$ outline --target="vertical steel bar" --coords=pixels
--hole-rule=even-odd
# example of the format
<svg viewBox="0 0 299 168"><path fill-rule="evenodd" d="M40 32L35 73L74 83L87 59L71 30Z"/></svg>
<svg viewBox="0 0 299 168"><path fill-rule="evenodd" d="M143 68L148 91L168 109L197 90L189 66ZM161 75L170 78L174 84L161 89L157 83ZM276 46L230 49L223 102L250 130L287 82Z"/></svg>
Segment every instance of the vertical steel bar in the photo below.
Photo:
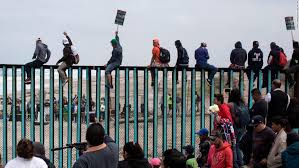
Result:
<svg viewBox="0 0 299 168"><path fill-rule="evenodd" d="M82 91L82 69L83 68L79 67L78 72L78 97L77 114L77 136L76 138L77 142L81 142L81 107ZM79 152L77 149L76 154L76 159L80 158L79 157Z"/></svg>
<svg viewBox="0 0 299 168"><path fill-rule="evenodd" d="M73 90L72 86L73 82L72 75L72 70L71 66L68 70L68 101L68 132L67 143L70 144L72 143L72 129L73 111L73 105L72 90ZM71 168L72 166L72 149L68 148L67 153L67 164L68 168Z"/></svg>
<svg viewBox="0 0 299 168"><path fill-rule="evenodd" d="M220 84L219 93L222 93L224 89L224 70L220 70Z"/></svg>
<svg viewBox="0 0 299 168"><path fill-rule="evenodd" d="M251 108L253 104L252 99L252 95L251 91L253 88L253 84L254 80L253 82L254 75L252 70L250 70L250 74L249 77L250 75L249 79L250 77L249 82L248 97L248 108L250 109Z"/></svg>
<svg viewBox="0 0 299 168"><path fill-rule="evenodd" d="M16 146L17 142L15 141L17 141L16 137L17 133L16 112L16 91L17 93L16 88L16 68L14 65L12 68L12 109L11 113L12 119L12 158L15 158L16 156Z"/></svg>
<svg viewBox="0 0 299 168"><path fill-rule="evenodd" d="M64 139L63 132L63 123L64 117L63 119L64 111L64 105L63 88L62 81L60 78L59 83L59 147L63 147L63 137ZM63 167L63 152L61 149L59 152L59 167Z"/></svg>
<svg viewBox="0 0 299 168"><path fill-rule="evenodd" d="M26 137L26 95L25 97L26 92L25 79L25 70L24 66L22 66L21 73L21 104L22 110L21 108L22 113L22 117L21 122L22 122L21 127L21 137L22 139Z"/></svg>
<svg viewBox="0 0 299 168"><path fill-rule="evenodd" d="M182 89L181 87L182 95L182 105L181 103L182 107L181 120L181 150L182 152L182 147L185 146L186 142L186 95L187 97L186 90L186 70L187 69L183 68L182 73Z"/></svg>
<svg viewBox="0 0 299 168"><path fill-rule="evenodd" d="M129 70L127 67L125 70L125 142L129 142L129 116L131 112L130 110L129 112L129 93L130 95L129 90Z"/></svg>
<svg viewBox="0 0 299 168"><path fill-rule="evenodd" d="M201 70L201 121L200 126L201 128L205 128L205 71L203 70Z"/></svg>
<svg viewBox="0 0 299 168"><path fill-rule="evenodd" d="M154 110L153 117L153 157L157 157L157 144L158 138L157 140L158 136L157 137L158 130L158 126L157 128L158 121L157 123L158 119L158 71L156 67L155 69L155 74L154 72L155 76L154 91L154 96L153 109L154 107L153 112Z"/></svg>
<svg viewBox="0 0 299 168"><path fill-rule="evenodd" d="M138 142L139 136L138 138L139 133L138 128L138 71L135 67L134 69L133 75L134 85L133 83L134 87L134 92L133 90L134 96L134 142Z"/></svg>
<svg viewBox="0 0 299 168"><path fill-rule="evenodd" d="M258 79L258 88L261 92L262 89L263 81L263 74L261 70L259 70Z"/></svg>
<svg viewBox="0 0 299 168"><path fill-rule="evenodd" d="M110 88L106 87L108 84L107 84L108 82L106 78L105 83L105 108L104 121L105 125L104 126L106 133L107 134L109 135L109 127L110 119L108 117L110 116L108 115L110 112Z"/></svg>
<svg viewBox="0 0 299 168"><path fill-rule="evenodd" d="M101 70L99 66L97 69L96 75L97 74L96 89L96 118L99 119L100 117L100 109L101 103L100 105L101 101L100 103L101 99Z"/></svg>
<svg viewBox="0 0 299 168"><path fill-rule="evenodd" d="M6 162L7 164L7 67L5 66L4 65L2 70L3 80L3 145L3 153L2 151L3 158L2 156L4 165Z"/></svg>
<svg viewBox="0 0 299 168"><path fill-rule="evenodd" d="M172 111L172 148L176 148L177 144L176 146L177 129L177 117L176 119L177 113L177 80L176 82L177 78L176 73L177 69L175 68L172 73L172 98L173 96L172 102L173 106Z"/></svg>
<svg viewBox="0 0 299 168"><path fill-rule="evenodd" d="M268 77L267 90L268 93L271 92L271 82L272 84L271 76L271 72L272 74L271 70L268 70Z"/></svg>
<svg viewBox="0 0 299 168"><path fill-rule="evenodd" d="M54 79L55 81L54 74L54 68L52 67L50 67L50 81L49 79L50 85L50 121L49 125L50 133L49 139L50 145L49 144L50 157L49 157L51 162L53 163L54 159L54 152L50 150L54 148Z"/></svg>
<svg viewBox="0 0 299 168"><path fill-rule="evenodd" d="M144 102L143 100L144 104L144 129L143 133L144 132L143 136L144 138L143 143L143 147L146 159L148 156L148 68L145 68L144 73Z"/></svg>
<svg viewBox="0 0 299 168"><path fill-rule="evenodd" d="M39 118L40 122L40 143L44 144L44 67L41 67L40 70L40 103L39 101L40 107L39 111L40 115L40 120Z"/></svg>
<svg viewBox="0 0 299 168"><path fill-rule="evenodd" d="M196 118L196 104L195 100L196 100L195 94L196 86L196 76L195 69L192 69L191 74L191 145L194 146L195 146L195 136L196 122L195 124L196 120L195 120Z"/></svg>
<svg viewBox="0 0 299 168"><path fill-rule="evenodd" d="M31 78L30 99L31 100L30 107L31 111L30 120L30 135L31 141L35 141L35 124L34 126L35 118L35 69L33 68L31 68Z"/></svg>
<svg viewBox="0 0 299 168"><path fill-rule="evenodd" d="M234 84L234 71L231 69L229 69L229 74L230 78L229 83L229 87L231 88L235 87L233 86Z"/></svg>
<svg viewBox="0 0 299 168"><path fill-rule="evenodd" d="M163 112L163 135L162 139L163 143L162 148L163 146L163 151L167 150L167 116L168 110L167 112L168 106L168 89L167 85L168 87L167 80L167 73L168 73L166 68L164 68L163 71L163 107L164 105Z"/></svg>
<svg viewBox="0 0 299 168"><path fill-rule="evenodd" d="M239 88L242 98L244 95L244 71L242 70L240 70L239 79Z"/></svg>
<svg viewBox="0 0 299 168"><path fill-rule="evenodd" d="M216 80L212 79L212 84L210 88L210 105L213 105L214 103L214 99L215 89L214 91L215 85L215 81ZM214 123L213 125L214 121L214 118L211 114L210 117L210 130L211 132L214 128ZM223 84L223 81L222 82Z"/></svg>
<svg viewBox="0 0 299 168"><path fill-rule="evenodd" d="M117 145L119 146L119 116L120 112L119 108L120 110L119 104L120 94L119 96L120 92L120 72L118 67L115 72L115 140Z"/></svg>
<svg viewBox="0 0 299 168"><path fill-rule="evenodd" d="M86 123L87 127L89 125L90 119L89 113L90 111L90 88L91 90L90 85L91 80L89 74L90 74L90 70L87 66L86 68L86 105L85 109Z"/></svg>

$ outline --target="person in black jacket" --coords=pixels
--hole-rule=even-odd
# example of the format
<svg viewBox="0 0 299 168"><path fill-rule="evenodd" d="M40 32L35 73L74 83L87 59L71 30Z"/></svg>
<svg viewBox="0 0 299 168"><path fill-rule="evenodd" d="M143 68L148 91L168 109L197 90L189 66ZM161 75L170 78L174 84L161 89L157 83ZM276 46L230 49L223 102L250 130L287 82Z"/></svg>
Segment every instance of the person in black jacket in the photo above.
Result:
<svg viewBox="0 0 299 168"><path fill-rule="evenodd" d="M268 65L264 68L263 73L263 88L267 86L268 80L268 70L271 70L271 80L277 79L277 77L278 71L283 69L285 67L280 66L279 64L280 56L280 52L284 52L282 48L277 45L276 44L275 42L271 42L270 45L271 50L269 54L267 62L268 62Z"/></svg>
<svg viewBox="0 0 299 168"><path fill-rule="evenodd" d="M63 57L55 64L60 66L58 68L57 70L64 85L68 82L68 79L65 70L73 65L74 61L73 53L71 47L73 43L69 37L66 32L62 33L67 37L62 40L64 46L63 53ZM60 65L58 64L61 63Z"/></svg>
<svg viewBox="0 0 299 168"><path fill-rule="evenodd" d="M235 49L233 49L231 53L230 58L231 65L228 67L231 69L245 69L245 63L247 60L247 54L246 50L242 48L242 43L239 41L235 43ZM228 76L228 80L226 84L227 85L229 85L230 79L230 73Z"/></svg>
<svg viewBox="0 0 299 168"><path fill-rule="evenodd" d="M148 161L148 160L144 158L144 153L142 149L138 143L130 142L129 142L125 144L123 148L123 154L124 160L119 162L118 164L118 168L151 168L151 166Z"/></svg>
<svg viewBox="0 0 299 168"><path fill-rule="evenodd" d="M293 41L293 48L294 48L290 64L289 68L286 71L287 78L290 86L291 87L295 85L295 83L296 83L291 75L291 73L295 73L299 71L299 43L297 41Z"/></svg>
<svg viewBox="0 0 299 168"><path fill-rule="evenodd" d="M121 65L123 57L122 52L122 46L120 44L118 33L116 30L115 34L115 38L111 40L111 44L113 48L112 55L107 64L103 66L107 67L106 68L106 71L105 71L107 83L105 86L109 88L113 88L112 81L112 77L111 72L115 69Z"/></svg>
<svg viewBox="0 0 299 168"><path fill-rule="evenodd" d="M182 70L182 68L188 67L189 63L189 59L188 54L186 50L182 45L181 41L180 40L176 40L175 43L176 49L177 47L177 52L178 56L176 64L177 71L176 72L176 80L178 84L178 70Z"/></svg>
<svg viewBox="0 0 299 168"><path fill-rule="evenodd" d="M259 43L258 41L254 41L252 50L249 51L248 56L248 61L247 74L249 81L250 79L250 70L252 70L254 74L253 82L255 81L258 76L259 72L259 70L261 70L263 66L263 53L259 47Z"/></svg>

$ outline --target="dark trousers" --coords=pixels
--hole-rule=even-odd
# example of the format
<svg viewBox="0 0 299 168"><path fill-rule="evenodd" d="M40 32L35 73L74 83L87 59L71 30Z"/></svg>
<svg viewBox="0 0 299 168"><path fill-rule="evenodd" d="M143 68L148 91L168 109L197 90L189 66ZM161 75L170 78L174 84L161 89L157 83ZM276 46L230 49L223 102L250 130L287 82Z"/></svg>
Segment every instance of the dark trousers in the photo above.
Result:
<svg viewBox="0 0 299 168"><path fill-rule="evenodd" d="M299 70L299 65L295 65L290 67L286 70L286 76L288 80L289 83L293 83L294 81L294 80L291 74L294 73L298 72Z"/></svg>
<svg viewBox="0 0 299 168"><path fill-rule="evenodd" d="M277 79L278 75L278 71L283 68L280 68L282 67L271 65L267 65L263 70L263 87L266 87L268 84L268 70L271 70L271 81L274 81L272 80Z"/></svg>
<svg viewBox="0 0 299 168"><path fill-rule="evenodd" d="M213 76L217 73L218 69L214 66L207 63L205 64L199 64L201 65L197 64L196 63L196 68L201 68L208 71L208 78L210 81L215 77Z"/></svg>
<svg viewBox="0 0 299 168"><path fill-rule="evenodd" d="M184 67L185 68L186 68L189 66L186 64L177 64L176 67L177 68L176 73L176 80L178 83L178 71L182 71ZM187 79L187 74L186 76L186 81Z"/></svg>
<svg viewBox="0 0 299 168"><path fill-rule="evenodd" d="M248 78L249 81L250 79L250 73L252 69L253 75L254 73L253 78L253 83L254 83L256 79L257 79L259 75L259 71L260 69L259 68L255 68L247 67L246 70L246 74Z"/></svg>
<svg viewBox="0 0 299 168"><path fill-rule="evenodd" d="M45 63L41 61L36 59L36 60L33 61L26 64L25 63L25 68L24 66L27 76L27 78L31 78L31 68L39 68Z"/></svg>

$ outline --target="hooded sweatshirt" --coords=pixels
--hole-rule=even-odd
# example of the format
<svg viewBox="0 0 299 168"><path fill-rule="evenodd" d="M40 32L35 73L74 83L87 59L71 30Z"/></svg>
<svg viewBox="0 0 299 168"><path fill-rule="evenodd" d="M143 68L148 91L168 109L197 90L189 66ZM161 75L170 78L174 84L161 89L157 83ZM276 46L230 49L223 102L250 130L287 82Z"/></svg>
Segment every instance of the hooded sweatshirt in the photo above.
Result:
<svg viewBox="0 0 299 168"><path fill-rule="evenodd" d="M287 147L287 149L283 152L282 153L282 167L285 168L298 168L299 162L299 142L296 142L291 145Z"/></svg>
<svg viewBox="0 0 299 168"><path fill-rule="evenodd" d="M294 48L291 61L290 64L290 68L292 66L299 65L299 46L298 42L293 42L293 46Z"/></svg>
<svg viewBox="0 0 299 168"><path fill-rule="evenodd" d="M178 54L177 63L175 64L180 65L188 65L189 63L189 59L188 54L185 48L183 48L182 44L180 42L176 42L177 46L177 52Z"/></svg>
<svg viewBox="0 0 299 168"><path fill-rule="evenodd" d="M72 66L73 62L74 64L74 60L73 53L71 47L73 43L72 43L71 39L67 36L66 35L67 41L68 39L69 44L64 45L63 53L63 57L56 63L59 64L60 62L64 62L66 63L68 67Z"/></svg>
<svg viewBox="0 0 299 168"><path fill-rule="evenodd" d="M200 47L195 51L195 55L196 63L198 66L203 66L207 64L207 60L209 59L208 49L207 51L206 47Z"/></svg>
<svg viewBox="0 0 299 168"><path fill-rule="evenodd" d="M151 165L149 163L147 159L138 159L128 158L128 159L121 161L118 163L118 168L151 168Z"/></svg>
<svg viewBox="0 0 299 168"><path fill-rule="evenodd" d="M116 46L114 49L113 47L112 56L110 59L107 64L116 63L119 65L121 65L123 57L122 52L122 46L120 44L119 37L117 34L115 37L116 42Z"/></svg>
<svg viewBox="0 0 299 168"><path fill-rule="evenodd" d="M245 66L245 63L247 59L247 54L246 50L243 49L242 46L241 42L239 41L235 43L235 49L231 51L230 59L231 63L239 66Z"/></svg>
<svg viewBox="0 0 299 168"><path fill-rule="evenodd" d="M40 61L44 63L47 63L51 55L51 54L50 50L49 50L47 45L42 43L43 42L37 42L36 44L36 48L34 53L33 55L33 59L35 59L35 58Z"/></svg>
<svg viewBox="0 0 299 168"><path fill-rule="evenodd" d="M270 65L272 65L281 69L282 68L284 68L279 65L280 54L281 50L283 53L283 49L278 46L277 46L273 41L270 45L271 50L268 57L268 63L270 62ZM270 59L272 55L272 59L270 60Z"/></svg>
<svg viewBox="0 0 299 168"><path fill-rule="evenodd" d="M256 47L253 47L253 49L249 51L248 56L248 64L249 68L253 69L254 70L258 70L262 68L263 66L263 53L260 48Z"/></svg>
<svg viewBox="0 0 299 168"><path fill-rule="evenodd" d="M233 166L233 155L232 151L231 146L227 141L223 142L223 146L218 149L216 149L214 145L212 146L209 152L208 160L208 164L212 167L210 168L232 168Z"/></svg>

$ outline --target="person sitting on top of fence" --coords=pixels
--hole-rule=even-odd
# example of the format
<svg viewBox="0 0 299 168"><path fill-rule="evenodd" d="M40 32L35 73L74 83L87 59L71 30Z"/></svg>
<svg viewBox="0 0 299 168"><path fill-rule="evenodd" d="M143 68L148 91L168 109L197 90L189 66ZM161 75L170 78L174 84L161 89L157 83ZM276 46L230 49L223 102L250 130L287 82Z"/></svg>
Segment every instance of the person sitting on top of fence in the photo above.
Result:
<svg viewBox="0 0 299 168"><path fill-rule="evenodd" d="M150 168L151 166L148 161L148 160L144 158L144 153L142 149L138 143L130 142L128 142L124 145L123 150L123 154L124 160L119 162L118 164L118 168Z"/></svg>
<svg viewBox="0 0 299 168"><path fill-rule="evenodd" d="M25 79L25 84L30 84L31 82L31 68L40 68L43 64L47 63L50 58L51 54L50 50L49 50L47 45L41 42L43 41L39 38L36 41L36 48L34 53L32 59L36 59L35 60L24 65L26 66L24 67L27 75L27 79Z"/></svg>
<svg viewBox="0 0 299 168"><path fill-rule="evenodd" d="M106 73L106 84L105 86L111 89L113 88L112 81L112 77L111 72L121 65L122 63L123 56L122 51L122 45L121 47L119 38L118 34L118 31L116 31L115 34L115 38L111 40L111 44L113 48L112 55L112 56L106 65L104 65L106 68L105 75Z"/></svg>
<svg viewBox="0 0 299 168"><path fill-rule="evenodd" d="M31 141L27 139L23 139L19 141L17 147L17 156L15 159L11 160L6 164L5 168L29 168L27 167L34 168L48 168L47 164L41 159L37 157L34 156L34 147L32 141Z"/></svg>

